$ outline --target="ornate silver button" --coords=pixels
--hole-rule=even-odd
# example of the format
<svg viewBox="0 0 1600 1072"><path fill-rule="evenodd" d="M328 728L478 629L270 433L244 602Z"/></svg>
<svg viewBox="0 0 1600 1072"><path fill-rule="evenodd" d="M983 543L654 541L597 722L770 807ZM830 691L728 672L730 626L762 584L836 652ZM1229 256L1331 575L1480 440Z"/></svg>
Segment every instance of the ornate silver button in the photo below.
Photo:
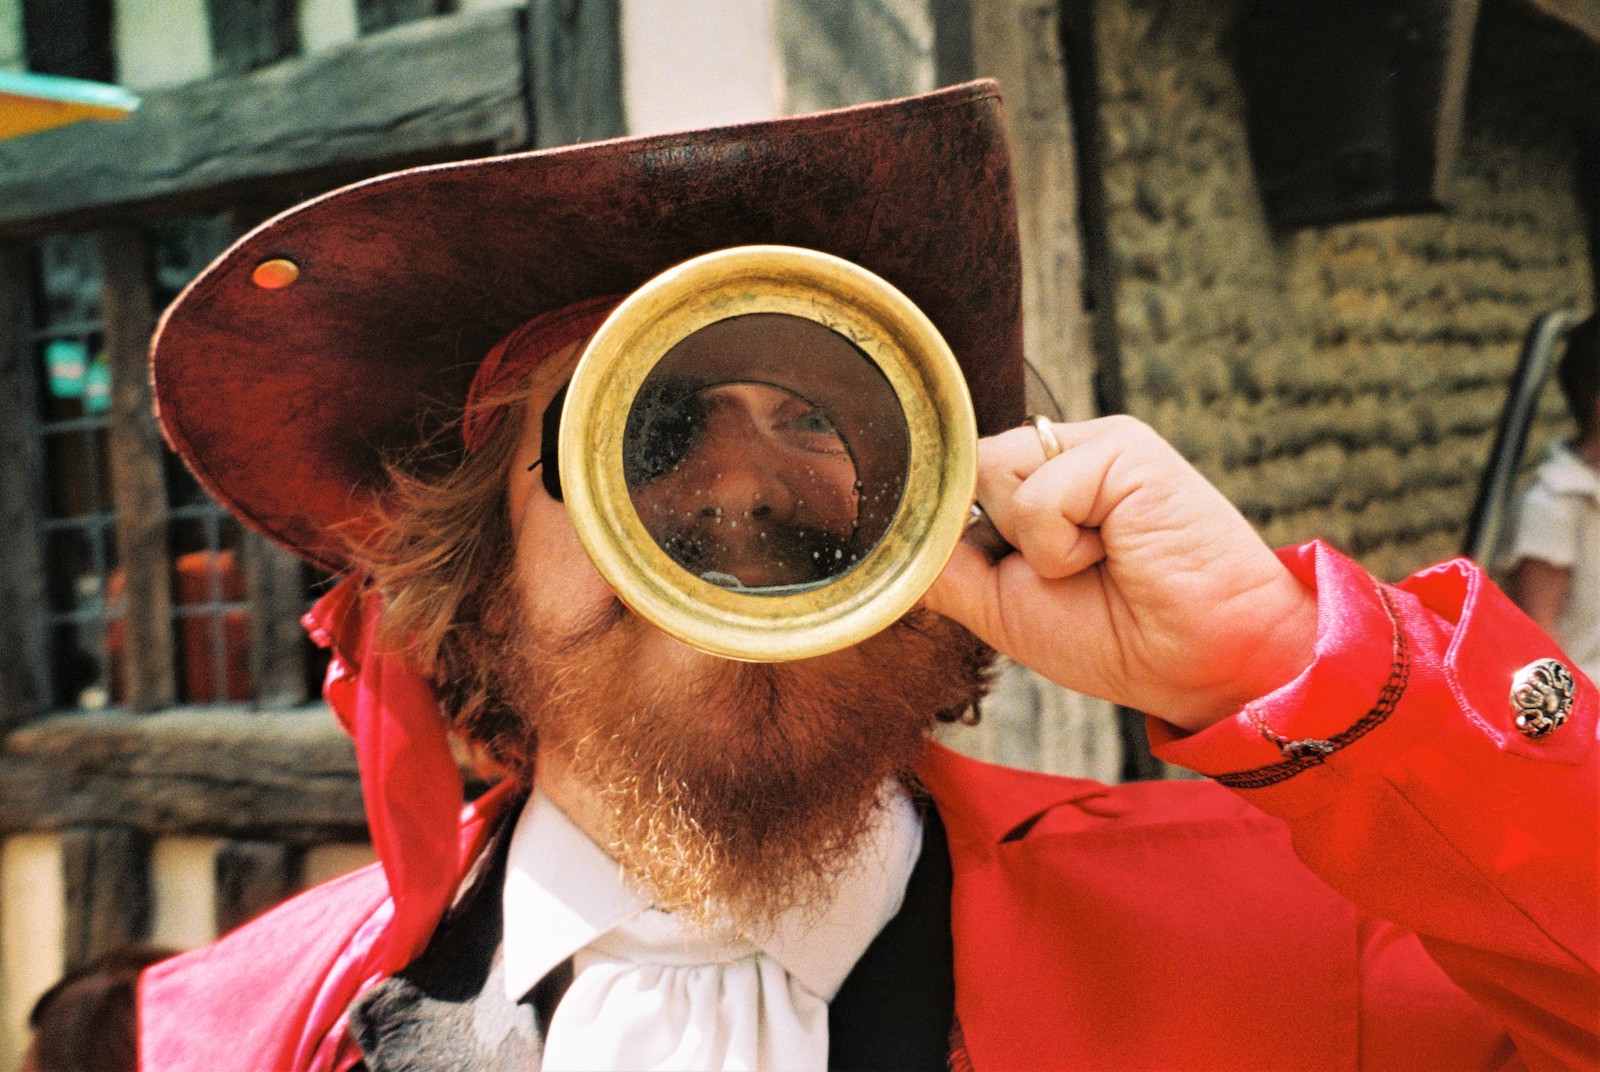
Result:
<svg viewBox="0 0 1600 1072"><path fill-rule="evenodd" d="M1544 737L1566 721L1575 697L1576 685L1571 671L1559 661L1547 658L1534 661L1514 674L1511 692L1511 703L1517 728L1528 738Z"/></svg>

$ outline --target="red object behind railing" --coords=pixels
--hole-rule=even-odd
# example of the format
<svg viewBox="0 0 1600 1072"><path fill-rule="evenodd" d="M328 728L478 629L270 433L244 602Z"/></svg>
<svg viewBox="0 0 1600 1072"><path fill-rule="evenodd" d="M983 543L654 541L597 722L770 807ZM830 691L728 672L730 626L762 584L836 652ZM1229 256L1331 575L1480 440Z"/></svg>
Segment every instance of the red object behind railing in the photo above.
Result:
<svg viewBox="0 0 1600 1072"><path fill-rule="evenodd" d="M241 702L250 699L253 691L249 663L250 630L249 613L241 608L209 613L179 613L175 638L181 646L180 663L185 696L189 703ZM198 551L179 556L175 562L175 594L179 608L196 608L212 603L238 604L245 600L244 585L233 549L218 551ZM121 683L122 653L126 643L125 624L120 617L107 624L107 640L113 702L122 703L126 692ZM224 660L223 695L218 695L215 625L219 613L222 619L222 648ZM125 579L121 569L112 573L108 586L108 603L117 601L124 593Z"/></svg>

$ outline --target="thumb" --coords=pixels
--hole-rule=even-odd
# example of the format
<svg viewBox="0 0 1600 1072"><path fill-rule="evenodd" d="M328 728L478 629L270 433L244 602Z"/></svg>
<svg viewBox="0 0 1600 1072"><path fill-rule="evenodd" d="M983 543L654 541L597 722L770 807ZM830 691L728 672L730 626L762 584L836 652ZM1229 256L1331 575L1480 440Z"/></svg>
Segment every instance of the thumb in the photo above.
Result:
<svg viewBox="0 0 1600 1072"><path fill-rule="evenodd" d="M936 579L923 598L924 606L959 623L993 647L1003 633L999 592L999 570L983 551L969 543L961 542L942 572Z"/></svg>

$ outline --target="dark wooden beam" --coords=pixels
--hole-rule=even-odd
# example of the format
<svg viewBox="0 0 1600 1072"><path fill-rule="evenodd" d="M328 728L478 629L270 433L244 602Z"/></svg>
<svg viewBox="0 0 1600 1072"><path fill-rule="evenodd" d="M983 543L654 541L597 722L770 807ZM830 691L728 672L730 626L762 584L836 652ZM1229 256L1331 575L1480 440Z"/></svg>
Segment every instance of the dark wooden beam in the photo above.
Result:
<svg viewBox="0 0 1600 1072"><path fill-rule="evenodd" d="M528 92L536 145L555 146L619 136L625 132L618 0L530 0L527 10Z"/></svg>
<svg viewBox="0 0 1600 1072"><path fill-rule="evenodd" d="M1006 116L1006 129L1013 156L1022 262L1025 353L1062 410L1057 419L1082 420L1097 416L1094 404L1095 360L1083 300L1084 240L1079 228L1076 147L1057 6L1030 0L993 0L980 6L974 30L977 71L1011 89ZM1036 413L1045 409L1045 399L1028 399Z"/></svg>
<svg viewBox="0 0 1600 1072"><path fill-rule="evenodd" d="M1592 46L1600 50L1600 0L1519 0L1539 14L1562 23L1585 37Z"/></svg>
<svg viewBox="0 0 1600 1072"><path fill-rule="evenodd" d="M127 218L180 207L191 210L244 196L280 193L287 188L305 197L342 181L405 164L524 147L528 139L521 10L504 9L419 21L330 51L279 63L248 75L219 78L147 94L139 110L121 123L83 123L0 143L0 238L65 229L115 213Z"/></svg>
<svg viewBox="0 0 1600 1072"><path fill-rule="evenodd" d="M1093 352L1095 409L1100 415L1126 412L1125 387L1121 361L1122 345L1116 317L1118 275L1111 240L1105 174L1107 132L1102 114L1101 53L1096 15L1103 5L1092 3L1067 3L1060 5L1060 47L1065 70L1065 85L1074 144L1078 227L1083 244L1082 277L1085 285L1080 303L1087 317Z"/></svg>
<svg viewBox="0 0 1600 1072"><path fill-rule="evenodd" d="M1477 35L1473 80L1489 74L1528 86L1529 95L1537 99L1541 108L1591 129L1600 129L1600 0L1484 0Z"/></svg>
<svg viewBox="0 0 1600 1072"><path fill-rule="evenodd" d="M307 698L306 636L298 621L304 611L305 596L302 583L302 563L291 554L249 529L242 536L241 551L251 609L250 622L250 671L257 706L264 709L283 709L303 704Z"/></svg>
<svg viewBox="0 0 1600 1072"><path fill-rule="evenodd" d="M123 825L75 827L63 833L62 846L66 908L65 967L69 970L80 967L104 953L145 939L150 915L149 840L142 832Z"/></svg>
<svg viewBox="0 0 1600 1072"><path fill-rule="evenodd" d="M110 471L116 507L120 564L125 576L123 694L129 707L143 712L170 706L176 701L173 616L163 442L155 420L147 365L148 343L155 321L152 305L148 245L141 230L129 227L100 233L105 348L111 370L112 392L108 435Z"/></svg>
<svg viewBox="0 0 1600 1072"><path fill-rule="evenodd" d="M930 0L930 13L933 25L933 50L935 83L941 86L958 84L977 77L977 61L974 28L974 0Z"/></svg>
<svg viewBox="0 0 1600 1072"><path fill-rule="evenodd" d="M298 854L281 842L253 840L231 840L220 846L215 863L215 928L218 935L225 934L278 904L294 892L297 876Z"/></svg>
<svg viewBox="0 0 1600 1072"><path fill-rule="evenodd" d="M14 246L0 248L0 732L35 716L45 707L49 693L48 669L45 664L46 599L38 522L41 500L39 493L39 447L34 434L32 355L28 335L28 276L25 250Z"/></svg>
<svg viewBox="0 0 1600 1072"><path fill-rule="evenodd" d="M62 829L81 824L123 823L156 835L198 835L280 840L296 845L363 840L367 835L353 747L325 709L267 715L239 709L209 709L202 715L184 712L140 716L110 712L66 715L38 720L8 735L0 744L0 835L27 830Z"/></svg>

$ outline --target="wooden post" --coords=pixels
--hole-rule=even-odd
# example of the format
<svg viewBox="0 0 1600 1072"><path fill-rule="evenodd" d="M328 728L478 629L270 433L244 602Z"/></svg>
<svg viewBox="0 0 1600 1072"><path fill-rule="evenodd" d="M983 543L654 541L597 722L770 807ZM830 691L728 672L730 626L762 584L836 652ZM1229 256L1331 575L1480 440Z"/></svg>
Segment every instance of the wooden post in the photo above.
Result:
<svg viewBox="0 0 1600 1072"><path fill-rule="evenodd" d="M131 709L149 711L176 703L173 615L168 534L168 507L163 472L164 450L154 415L147 365L148 345L154 326L147 244L142 233L132 227L102 231L99 236L103 276L103 309L105 348L111 369L112 391L108 436L121 565L126 579L124 694Z"/></svg>
<svg viewBox="0 0 1600 1072"><path fill-rule="evenodd" d="M46 655L46 598L39 525L41 505L38 482L40 447L34 433L36 414L29 412L33 395L27 309L28 281L26 258L21 247L0 247L0 732L39 714L47 706L50 687Z"/></svg>
<svg viewBox="0 0 1600 1072"><path fill-rule="evenodd" d="M64 961L70 971L117 947L145 939L150 915L149 840L134 828L119 826L80 826L63 833L62 848L67 911Z"/></svg>
<svg viewBox="0 0 1600 1072"><path fill-rule="evenodd" d="M301 581L302 563L290 553L249 529L242 535L241 552L250 603L250 667L256 706L269 710L297 706L307 700L306 639L298 621L304 610L304 593Z"/></svg>
<svg viewBox="0 0 1600 1072"><path fill-rule="evenodd" d="M933 52L935 84L939 86L954 85L977 77L974 38L973 0L929 0L929 12L933 30Z"/></svg>
<svg viewBox="0 0 1600 1072"><path fill-rule="evenodd" d="M1099 415L1125 412L1125 391L1121 368L1121 346L1117 315L1117 274L1112 260L1104 177L1105 135L1100 114L1101 86L1096 0L1083 0L1061 5L1061 41L1064 54L1069 110L1073 118L1076 159L1078 213L1086 277L1084 289L1086 312L1095 360L1094 383Z"/></svg>
<svg viewBox="0 0 1600 1072"><path fill-rule="evenodd" d="M1077 218L1078 197L1074 145L1065 70L1060 49L1059 4L1053 0L989 0L975 5L974 55L978 74L998 78L1006 94L1008 135L1014 161L1022 255L1025 352L1061 406L1066 420L1096 417L1093 388L1095 365L1083 307L1083 252Z"/></svg>
<svg viewBox="0 0 1600 1072"><path fill-rule="evenodd" d="M1095 391L1096 359L1083 300L1084 250L1080 232L1076 150L1066 71L1061 50L1060 5L1056 0L970 0L972 72L998 79L1005 93L1007 132L1013 158L1023 274L1024 348L1046 391L1030 383L1030 409L1070 421L1098 416ZM1005 663L971 752L1003 762L1077 776L1115 778L1124 752L1112 704L1068 691L1016 665ZM942 74L965 74L956 0L933 0L937 31L948 44L936 47Z"/></svg>
<svg viewBox="0 0 1600 1072"><path fill-rule="evenodd" d="M533 144L543 147L621 136L626 130L623 103L619 0L530 0L526 10L527 87Z"/></svg>
<svg viewBox="0 0 1600 1072"><path fill-rule="evenodd" d="M294 855L286 845L277 842L236 840L227 842L218 850L215 866L216 895L215 904L217 935L223 935L286 899L295 890Z"/></svg>

